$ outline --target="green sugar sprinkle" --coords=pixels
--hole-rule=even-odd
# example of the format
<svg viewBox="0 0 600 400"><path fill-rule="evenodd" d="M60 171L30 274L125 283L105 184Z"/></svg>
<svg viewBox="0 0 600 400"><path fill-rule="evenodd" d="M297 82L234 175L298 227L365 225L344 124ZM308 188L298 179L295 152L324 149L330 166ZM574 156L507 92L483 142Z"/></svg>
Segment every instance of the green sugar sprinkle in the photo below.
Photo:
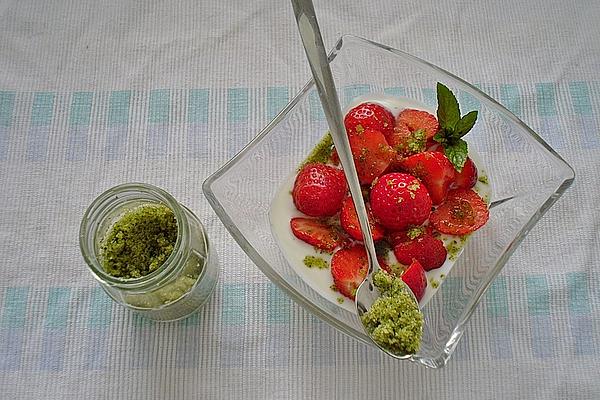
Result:
<svg viewBox="0 0 600 400"><path fill-rule="evenodd" d="M165 262L172 252L177 239L178 230L176 219L171 209L161 204L145 204L125 212L109 230L107 235L102 243L100 253L104 270L110 275L124 279L139 278L156 270Z"/></svg>
<svg viewBox="0 0 600 400"><path fill-rule="evenodd" d="M324 259L319 257L313 256L305 256L303 260L303 263L309 268L325 269L329 267L329 266L328 262Z"/></svg>
<svg viewBox="0 0 600 400"><path fill-rule="evenodd" d="M379 270L373 277L375 286L380 290L381 296L375 301L370 309L361 316L362 322L374 341L384 348L395 354L413 354L419 350L422 335L424 320L422 314L400 279L389 275Z"/></svg>
<svg viewBox="0 0 600 400"><path fill-rule="evenodd" d="M331 160L331 156L333 152L334 146L333 140L329 131L314 148L306 159L302 164L300 168L305 165L311 163L327 163Z"/></svg>
<svg viewBox="0 0 600 400"><path fill-rule="evenodd" d="M483 175L479 177L478 180L480 182L487 185L488 183L489 185L489 181L487 176Z"/></svg>

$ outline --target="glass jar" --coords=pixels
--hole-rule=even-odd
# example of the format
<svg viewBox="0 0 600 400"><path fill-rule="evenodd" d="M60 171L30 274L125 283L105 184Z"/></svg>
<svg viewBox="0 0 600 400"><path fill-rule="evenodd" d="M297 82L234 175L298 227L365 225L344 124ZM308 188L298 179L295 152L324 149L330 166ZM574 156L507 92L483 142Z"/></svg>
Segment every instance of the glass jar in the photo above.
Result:
<svg viewBox="0 0 600 400"><path fill-rule="evenodd" d="M209 299L217 283L219 271L215 252L209 244L203 225L191 211L177 202L171 195L158 187L141 183L128 183L111 188L96 198L86 211L81 224L79 237L81 252L92 273L112 299L118 303L153 320L170 321L184 318L198 309ZM127 212L145 204L161 204L171 209L177 222L177 238L173 250L167 259L160 267L148 274L138 278L125 279L108 274L103 268L101 246L114 224Z"/></svg>

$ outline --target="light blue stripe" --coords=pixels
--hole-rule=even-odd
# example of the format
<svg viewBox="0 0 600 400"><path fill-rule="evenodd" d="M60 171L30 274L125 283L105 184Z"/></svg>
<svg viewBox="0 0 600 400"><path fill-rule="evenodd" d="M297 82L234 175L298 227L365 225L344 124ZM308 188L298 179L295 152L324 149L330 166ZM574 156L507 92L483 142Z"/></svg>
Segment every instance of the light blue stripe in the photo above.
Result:
<svg viewBox="0 0 600 400"><path fill-rule="evenodd" d="M23 328L25 324L27 312L28 304L29 289L25 287L10 287L6 289L4 296L2 315L0 319L0 328L11 328L9 329Z"/></svg>
<svg viewBox="0 0 600 400"><path fill-rule="evenodd" d="M93 99L94 94L90 92L75 92L72 98L70 115L69 120L69 124L72 126L89 126Z"/></svg>
<svg viewBox="0 0 600 400"><path fill-rule="evenodd" d="M546 117L553 116L557 115L556 92L556 87L554 83L537 83L536 88L537 112L540 117Z"/></svg>
<svg viewBox="0 0 600 400"><path fill-rule="evenodd" d="M547 280L545 276L537 275L527 276L526 281L526 287L528 307L529 314L533 316L540 315L550 315L550 298Z"/></svg>
<svg viewBox="0 0 600 400"><path fill-rule="evenodd" d="M227 115L229 123L239 123L246 122L248 118L249 98L248 88L229 88L227 94Z"/></svg>
<svg viewBox="0 0 600 400"><path fill-rule="evenodd" d="M115 160L122 160L124 157L126 152L127 144L128 133L129 129L127 125L115 125L107 127L106 131L105 158L110 161Z"/></svg>
<svg viewBox="0 0 600 400"><path fill-rule="evenodd" d="M427 106L434 107L437 105L437 97L436 93L433 89L429 88L422 88L423 101Z"/></svg>
<svg viewBox="0 0 600 400"><path fill-rule="evenodd" d="M406 97L406 88L402 87L389 87L384 89L384 93L391 96L400 97Z"/></svg>
<svg viewBox="0 0 600 400"><path fill-rule="evenodd" d="M189 124L204 123L208 123L209 105L209 89L192 89L189 93L187 116L187 121Z"/></svg>
<svg viewBox="0 0 600 400"><path fill-rule="evenodd" d="M584 138L582 138L584 146L588 148L596 148L600 147L600 130L598 127L598 122L595 116L583 115L579 116L578 132L575 132L575 134L579 134ZM569 134L570 132L566 133Z"/></svg>
<svg viewBox="0 0 600 400"><path fill-rule="evenodd" d="M522 100L521 96L520 91L517 85L508 84L504 84L500 86L500 102L509 110L518 117L522 117L523 113L522 106Z"/></svg>
<svg viewBox="0 0 600 400"><path fill-rule="evenodd" d="M289 89L286 87L269 87L267 90L267 117L272 120L285 106L289 100Z"/></svg>
<svg viewBox="0 0 600 400"><path fill-rule="evenodd" d="M593 114L593 110L590 95L590 91L587 82L570 82L569 85L569 90L575 114L586 116L589 116Z"/></svg>
<svg viewBox="0 0 600 400"><path fill-rule="evenodd" d="M551 319L549 315L543 315L535 314L530 316L531 349L534 357L543 359L550 358L555 356L555 348L552 331L553 330Z"/></svg>
<svg viewBox="0 0 600 400"><path fill-rule="evenodd" d="M66 328L69 319L69 315L71 292L71 288L59 287L49 289L46 317L44 326L47 328Z"/></svg>
<svg viewBox="0 0 600 400"><path fill-rule="evenodd" d="M566 275L567 281L569 304L569 312L572 314L588 314L591 312L590 303L588 283L589 281L588 274L584 272L571 272Z"/></svg>
<svg viewBox="0 0 600 400"><path fill-rule="evenodd" d="M20 369L23 350L23 341L25 333L25 328L17 328L13 329L0 327L0 371L15 371Z"/></svg>
<svg viewBox="0 0 600 400"><path fill-rule="evenodd" d="M90 119L93 97L93 93L89 92L77 92L73 94L69 119L69 132L67 140L66 159L72 161L84 161L87 157L87 151Z"/></svg>
<svg viewBox="0 0 600 400"><path fill-rule="evenodd" d="M209 140L209 131L208 124L204 123L194 123L187 126L187 146L186 153L189 158L198 159L208 159L211 151L211 143Z"/></svg>
<svg viewBox="0 0 600 400"><path fill-rule="evenodd" d="M130 106L131 96L131 91L113 91L110 96L109 103L108 124L109 126L120 125L128 125L129 119Z"/></svg>
<svg viewBox="0 0 600 400"><path fill-rule="evenodd" d="M365 95L370 93L370 86L365 84L357 84L355 85L350 85L343 88L344 104L348 104L356 98L360 96Z"/></svg>
<svg viewBox="0 0 600 400"><path fill-rule="evenodd" d="M47 157L49 139L54 110L54 103L55 93L38 92L34 96L31 112L31 124L28 133L26 156L29 161L44 161Z"/></svg>
<svg viewBox="0 0 600 400"><path fill-rule="evenodd" d="M148 158L153 159L164 157L167 153L169 140L169 126L165 124L151 124L148 128L146 140L146 150Z"/></svg>
<svg viewBox="0 0 600 400"><path fill-rule="evenodd" d="M222 320L225 325L242 325L245 323L246 311L246 286L242 284L226 284L223 285L222 298Z"/></svg>
<svg viewBox="0 0 600 400"><path fill-rule="evenodd" d="M489 336L490 349L492 357L496 359L513 359L513 349L510 330L510 317L496 316L489 319L490 337Z"/></svg>
<svg viewBox="0 0 600 400"><path fill-rule="evenodd" d="M498 276L487 292L486 305L488 309L489 315L492 317L508 317L508 293L506 281L506 277L502 276Z"/></svg>
<svg viewBox="0 0 600 400"><path fill-rule="evenodd" d="M480 101L473 96L473 95L468 92L461 90L458 95L460 110L462 115L463 115L471 111L478 110L480 109L481 105Z"/></svg>
<svg viewBox="0 0 600 400"><path fill-rule="evenodd" d="M571 334L573 341L573 355L578 356L593 356L596 354L598 345L594 339L596 329L591 317L588 315L571 315L569 322Z"/></svg>
<svg viewBox="0 0 600 400"><path fill-rule="evenodd" d="M154 325L154 320L152 320L140 314L133 312L131 315L131 321L132 319L134 325L138 327L150 326Z"/></svg>
<svg viewBox="0 0 600 400"><path fill-rule="evenodd" d="M123 159L125 153L127 142L129 117L131 97L131 91L113 91L110 96L106 136L105 153L106 160L118 160Z"/></svg>
<svg viewBox="0 0 600 400"><path fill-rule="evenodd" d="M49 126L51 125L54 113L54 107L55 93L47 92L37 92L34 96L32 108L31 113L31 126Z"/></svg>
<svg viewBox="0 0 600 400"><path fill-rule="evenodd" d="M290 316L290 299L282 293L278 287L271 283L267 287L267 321L270 323L288 323Z"/></svg>
<svg viewBox="0 0 600 400"><path fill-rule="evenodd" d="M0 127L10 128L12 126L14 106L15 102L15 92L4 91L0 91Z"/></svg>
<svg viewBox="0 0 600 400"><path fill-rule="evenodd" d="M443 281L441 285L441 292L443 297L444 311L444 315L448 317L447 320L453 321L457 318L460 311L460 293L462 293L461 288L461 278L457 277L446 277Z"/></svg>
<svg viewBox="0 0 600 400"><path fill-rule="evenodd" d="M60 287L58 288L51 288L48 295L48 303L46 313L40 358L40 366L41 370L60 371L63 369L65 351L66 347L66 328L68 324L70 307L71 289Z"/></svg>
<svg viewBox="0 0 600 400"><path fill-rule="evenodd" d="M316 91L311 91L308 97L310 114L312 121L321 121L325 120L325 115L317 93Z"/></svg>
<svg viewBox="0 0 600 400"><path fill-rule="evenodd" d="M92 289L90 296L89 314L88 325L91 328L105 328L110 326L112 314L112 301L101 287L97 287Z"/></svg>
<svg viewBox="0 0 600 400"><path fill-rule="evenodd" d="M170 121L170 101L171 103L170 95L170 91L166 89L160 89L156 90L151 90L149 99L148 122L150 124L168 124Z"/></svg>
<svg viewBox="0 0 600 400"><path fill-rule="evenodd" d="M565 134L559 121L558 116L549 116L541 119L540 124L540 132L543 137L553 148L557 149L561 149L565 147Z"/></svg>

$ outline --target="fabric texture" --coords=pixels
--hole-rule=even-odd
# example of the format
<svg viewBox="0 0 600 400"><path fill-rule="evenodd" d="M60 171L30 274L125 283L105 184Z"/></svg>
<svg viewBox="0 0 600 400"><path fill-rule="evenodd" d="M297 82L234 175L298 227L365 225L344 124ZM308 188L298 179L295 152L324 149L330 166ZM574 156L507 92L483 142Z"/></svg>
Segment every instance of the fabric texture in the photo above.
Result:
<svg viewBox="0 0 600 400"><path fill-rule="evenodd" d="M0 397L8 399L192 399L410 398L415 399L597 399L600 388L600 281L596 269L600 255L600 76L600 3L595 0L568 2L551 0L480 2L474 0L401 2L320 1L315 3L328 48L344 33L355 34L417 55L481 87L544 137L576 169L576 182L531 231L482 300L448 366L432 371L406 362L396 362L339 333L292 302L259 271L228 234L202 195L201 182L242 148L281 108L310 77L289 4L272 0L212 2L206 1L0 1L0 298ZM205 224L220 261L221 279L209 304L187 320L166 324L148 321L112 303L86 269L78 247L78 229L84 210L99 193L117 184L135 180L160 186L196 213ZM235 135L227 129L234 122Z"/></svg>

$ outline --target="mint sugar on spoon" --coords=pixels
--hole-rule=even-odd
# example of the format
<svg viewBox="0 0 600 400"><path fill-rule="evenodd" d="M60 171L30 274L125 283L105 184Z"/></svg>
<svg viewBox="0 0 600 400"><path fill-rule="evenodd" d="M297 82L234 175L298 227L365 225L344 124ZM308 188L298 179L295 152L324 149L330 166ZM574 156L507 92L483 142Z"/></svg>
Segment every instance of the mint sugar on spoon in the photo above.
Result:
<svg viewBox="0 0 600 400"><path fill-rule="evenodd" d="M423 318L414 295L408 286L399 278L389 276L382 271L378 262L366 209L350 146L343 123L343 119L335 86L312 1L308 0L292 0L296 20L305 51L328 124L350 191L356 210L366 249L369 267L367 276L356 292L355 300L357 312L367 333L377 346L394 358L407 359L418 350L422 336Z"/></svg>

